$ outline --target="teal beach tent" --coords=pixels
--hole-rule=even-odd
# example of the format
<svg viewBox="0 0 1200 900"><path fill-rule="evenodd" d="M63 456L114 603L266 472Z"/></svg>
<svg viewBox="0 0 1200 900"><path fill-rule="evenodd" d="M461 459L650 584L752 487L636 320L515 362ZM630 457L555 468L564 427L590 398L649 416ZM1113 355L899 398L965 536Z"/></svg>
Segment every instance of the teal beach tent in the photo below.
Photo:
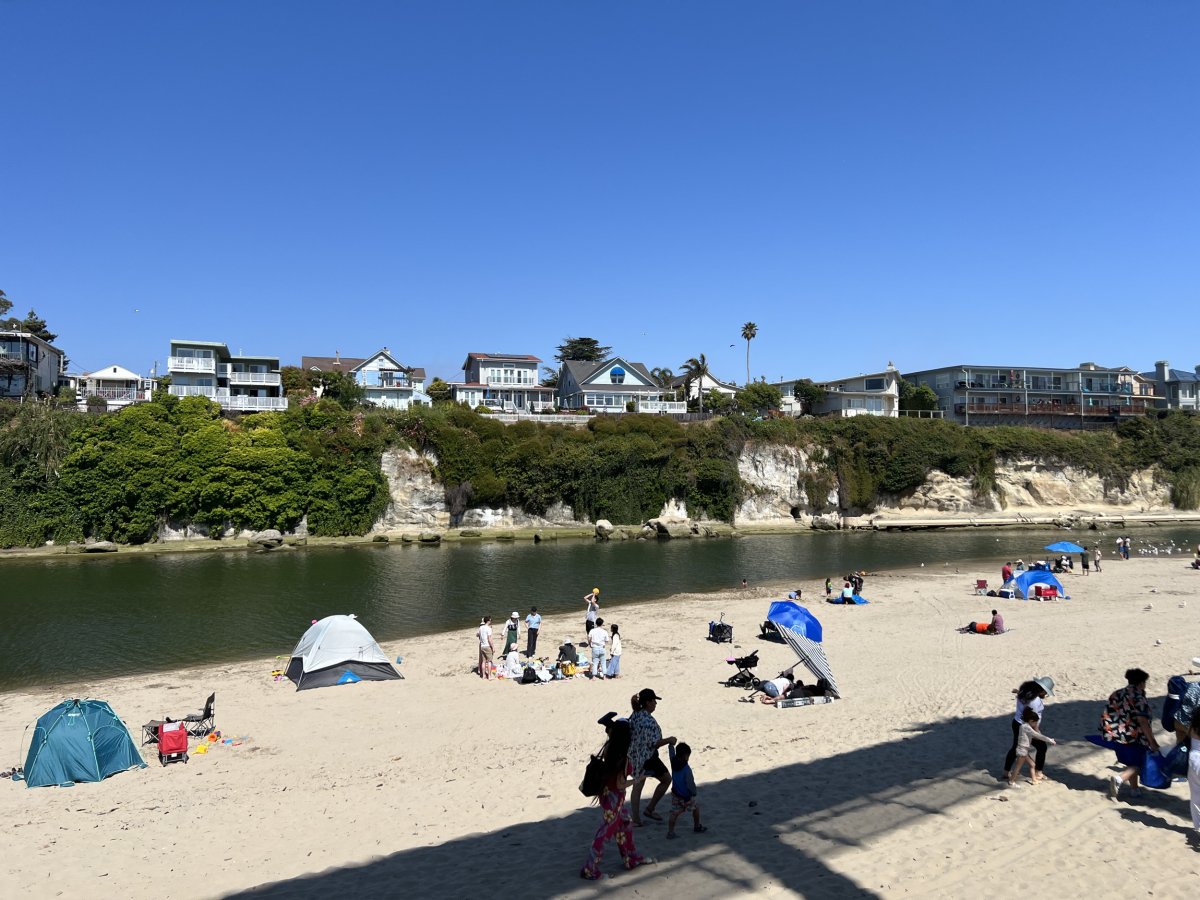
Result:
<svg viewBox="0 0 1200 900"><path fill-rule="evenodd" d="M24 775L27 787L66 785L77 782L95 782L133 767L146 767L126 727L107 702L87 699L65 700L38 719L24 767Z"/></svg>

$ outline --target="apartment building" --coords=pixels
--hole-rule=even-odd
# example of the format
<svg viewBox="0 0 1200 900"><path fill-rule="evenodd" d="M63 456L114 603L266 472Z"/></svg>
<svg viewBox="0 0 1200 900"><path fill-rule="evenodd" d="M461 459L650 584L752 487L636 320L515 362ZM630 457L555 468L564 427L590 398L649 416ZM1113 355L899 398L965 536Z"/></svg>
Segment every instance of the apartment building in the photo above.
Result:
<svg viewBox="0 0 1200 900"><path fill-rule="evenodd" d="M171 340L167 368L171 382L169 390L174 397L203 396L219 404L223 410L249 412L287 409L287 398L283 395L278 357L232 354L225 343L187 340Z"/></svg>

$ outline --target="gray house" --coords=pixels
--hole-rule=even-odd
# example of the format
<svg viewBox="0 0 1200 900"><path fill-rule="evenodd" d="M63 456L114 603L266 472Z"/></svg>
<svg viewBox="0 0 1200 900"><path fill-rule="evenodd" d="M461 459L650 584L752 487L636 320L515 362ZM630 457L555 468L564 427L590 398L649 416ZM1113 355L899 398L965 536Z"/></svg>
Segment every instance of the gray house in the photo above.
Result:
<svg viewBox="0 0 1200 900"><path fill-rule="evenodd" d="M0 398L13 399L53 395L58 388L64 355L61 351L42 339L28 332L5 330L0 332Z"/></svg>
<svg viewBox="0 0 1200 900"><path fill-rule="evenodd" d="M601 361L566 360L560 368L557 391L559 407L565 410L589 410L593 412L623 412L631 402L635 411L649 413L686 413L686 403L663 400L664 389L659 386L642 363L625 361L620 356Z"/></svg>
<svg viewBox="0 0 1200 900"><path fill-rule="evenodd" d="M1153 381L1155 386L1156 406L1163 409L1171 409L1196 410L1200 409L1200 364L1192 371L1172 369L1167 360L1156 361L1154 372L1141 373L1142 378Z"/></svg>

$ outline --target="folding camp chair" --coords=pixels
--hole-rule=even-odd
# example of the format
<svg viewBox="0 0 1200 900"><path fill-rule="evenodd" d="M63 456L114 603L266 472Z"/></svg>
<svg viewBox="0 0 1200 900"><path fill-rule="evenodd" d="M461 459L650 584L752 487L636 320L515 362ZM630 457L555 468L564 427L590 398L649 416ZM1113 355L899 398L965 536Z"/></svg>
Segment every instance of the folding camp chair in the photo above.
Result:
<svg viewBox="0 0 1200 900"><path fill-rule="evenodd" d="M975 595L986 595L988 590L988 583L986 579L981 579L976 581L975 588Z"/></svg>
<svg viewBox="0 0 1200 900"><path fill-rule="evenodd" d="M198 737L206 735L213 731L215 723L214 707L215 697L215 691L208 698L202 711L189 714L180 720L184 725L189 735Z"/></svg>

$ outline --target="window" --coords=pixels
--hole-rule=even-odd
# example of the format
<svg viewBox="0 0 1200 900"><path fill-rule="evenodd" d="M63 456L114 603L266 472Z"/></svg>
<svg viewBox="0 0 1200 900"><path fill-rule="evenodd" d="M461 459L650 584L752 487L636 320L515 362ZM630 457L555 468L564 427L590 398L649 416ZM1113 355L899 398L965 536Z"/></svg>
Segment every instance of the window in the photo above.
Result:
<svg viewBox="0 0 1200 900"><path fill-rule="evenodd" d="M865 389L869 391L881 391L885 389L885 378L869 378L865 380Z"/></svg>
<svg viewBox="0 0 1200 900"><path fill-rule="evenodd" d="M949 387L950 381L950 375L945 373L941 373L936 376L936 387L939 389L945 389Z"/></svg>
<svg viewBox="0 0 1200 900"><path fill-rule="evenodd" d="M27 352L29 361L33 362L37 362L39 357L38 354L38 348L36 344L30 343L29 342Z"/></svg>
<svg viewBox="0 0 1200 900"><path fill-rule="evenodd" d="M610 372L610 381L614 384L622 384L625 379L625 370L619 366L614 366Z"/></svg>

